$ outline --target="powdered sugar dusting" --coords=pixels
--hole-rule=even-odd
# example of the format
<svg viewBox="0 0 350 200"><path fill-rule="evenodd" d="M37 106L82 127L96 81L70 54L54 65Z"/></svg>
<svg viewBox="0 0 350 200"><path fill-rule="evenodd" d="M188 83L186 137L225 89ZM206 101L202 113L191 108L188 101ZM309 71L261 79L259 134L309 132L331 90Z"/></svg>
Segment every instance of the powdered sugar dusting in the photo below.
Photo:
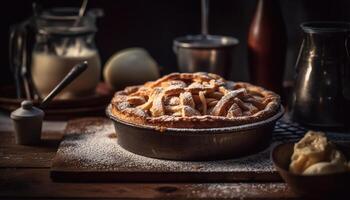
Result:
<svg viewBox="0 0 350 200"><path fill-rule="evenodd" d="M174 161L155 159L134 154L125 150L117 144L117 137L112 123L108 122L98 124L94 123L84 125L76 129L70 129L61 144L57 153L56 157L66 168L93 169L108 171L108 170L115 171L115 170L133 172L131 171L160 172L254 172L258 173L269 172L273 172L274 168L269 158L269 149L254 155L248 156L243 158L217 161L194 162L182 161Z"/></svg>

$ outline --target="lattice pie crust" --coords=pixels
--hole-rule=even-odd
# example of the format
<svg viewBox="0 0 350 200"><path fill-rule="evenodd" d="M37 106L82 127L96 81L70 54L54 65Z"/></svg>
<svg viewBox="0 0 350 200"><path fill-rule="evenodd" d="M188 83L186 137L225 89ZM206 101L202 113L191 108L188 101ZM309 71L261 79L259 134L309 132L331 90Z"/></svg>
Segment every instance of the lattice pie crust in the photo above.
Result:
<svg viewBox="0 0 350 200"><path fill-rule="evenodd" d="M172 73L152 82L148 82L140 86L134 86L125 88L125 90L116 92L114 97L111 102L112 114L118 119L132 124L156 126L163 128L171 127L176 128L208 128L234 126L252 123L266 119L277 113L280 108L280 98L277 94L254 85L248 83L227 81L221 77L215 74L198 72L200 73Z"/></svg>

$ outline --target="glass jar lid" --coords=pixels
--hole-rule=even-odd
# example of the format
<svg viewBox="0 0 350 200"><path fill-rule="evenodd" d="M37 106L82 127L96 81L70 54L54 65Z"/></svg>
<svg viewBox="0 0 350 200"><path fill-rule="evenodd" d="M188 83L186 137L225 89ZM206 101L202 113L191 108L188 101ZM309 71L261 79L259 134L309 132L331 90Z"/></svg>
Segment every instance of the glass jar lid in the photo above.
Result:
<svg viewBox="0 0 350 200"><path fill-rule="evenodd" d="M79 18L79 9L77 8L65 7L67 8L56 8L45 10L35 17L34 18L37 31L41 34L68 35L66 36L73 35L82 35L94 33L98 30L95 24L96 20L96 17L100 17L103 16L103 11L100 9L94 9L89 11L83 16Z"/></svg>

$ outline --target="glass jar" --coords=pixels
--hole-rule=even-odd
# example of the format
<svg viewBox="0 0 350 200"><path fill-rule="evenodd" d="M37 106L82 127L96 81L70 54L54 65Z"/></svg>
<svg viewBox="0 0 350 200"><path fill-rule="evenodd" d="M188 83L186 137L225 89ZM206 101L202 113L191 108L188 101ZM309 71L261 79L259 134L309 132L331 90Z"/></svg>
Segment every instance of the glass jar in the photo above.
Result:
<svg viewBox="0 0 350 200"><path fill-rule="evenodd" d="M63 78L76 64L84 61L88 61L88 69L84 72L58 95L57 98L68 99L86 96L93 95L96 87L100 79L101 67L100 57L97 49L95 45L95 34L97 30L95 23L97 17L102 15L102 10L93 10L88 12L83 16L79 18L79 10L75 8L57 8L46 10L41 13L37 14L30 19L28 25L32 28L35 38L30 46L32 46L31 52L25 54L31 55L30 68L31 76L33 84L36 90L43 99ZM20 51L27 51L25 49Z"/></svg>

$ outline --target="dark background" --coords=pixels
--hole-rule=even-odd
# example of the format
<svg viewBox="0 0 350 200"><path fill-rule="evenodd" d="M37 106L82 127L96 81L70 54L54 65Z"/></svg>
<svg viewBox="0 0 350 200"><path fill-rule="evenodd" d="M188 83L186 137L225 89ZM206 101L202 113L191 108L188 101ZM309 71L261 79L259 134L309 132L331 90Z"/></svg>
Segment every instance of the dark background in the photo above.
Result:
<svg viewBox="0 0 350 200"><path fill-rule="evenodd" d="M102 8L105 12L105 16L98 21L99 30L96 36L96 42L100 52L103 64L115 52L128 47L142 47L148 50L162 68L162 75L177 70L175 56L172 50L172 40L176 37L188 34L197 34L200 30L200 0L90 0L87 8ZM302 36L299 26L300 22L315 20L325 20L350 21L350 0L279 0L288 33L288 46L285 79L290 81L293 77L293 68ZM248 75L246 49L247 32L257 1L253 0L210 0L210 33L214 34L234 36L241 41L236 55L237 63L234 67L231 79L249 81ZM31 0L11 0L2 2L0 17L1 30L0 35L1 52L0 67L0 85L12 83L12 77L8 65L8 38L9 26L25 19L31 15ZM48 0L36 2L46 8L54 6L80 6L81 1L75 0Z"/></svg>

